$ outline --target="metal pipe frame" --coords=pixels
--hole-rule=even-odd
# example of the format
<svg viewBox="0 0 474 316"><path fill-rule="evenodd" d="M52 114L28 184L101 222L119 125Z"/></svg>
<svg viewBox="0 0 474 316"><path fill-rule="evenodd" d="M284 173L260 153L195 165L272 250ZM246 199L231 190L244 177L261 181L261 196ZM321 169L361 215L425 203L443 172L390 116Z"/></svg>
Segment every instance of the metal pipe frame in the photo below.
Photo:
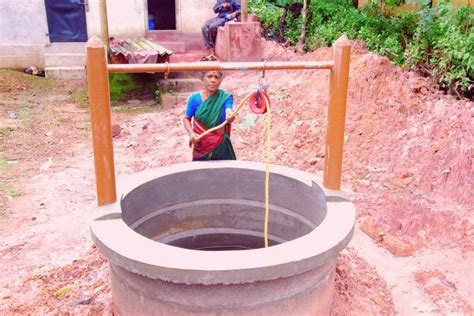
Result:
<svg viewBox="0 0 474 316"><path fill-rule="evenodd" d="M106 46L95 36L91 37L86 45L87 57L87 75L91 113L91 119L96 175L97 191L99 206L115 202L116 194L110 113L110 99L108 73L174 72L195 71L236 70L240 71L257 70L312 70L327 69L331 70L328 109L328 118L327 137L325 149L324 187L333 190L340 190L341 183L345 120L347 97L351 44L344 34L334 43L332 61L260 62L201 62L127 65L107 65Z"/></svg>
<svg viewBox="0 0 474 316"><path fill-rule="evenodd" d="M162 72L166 73L173 72L198 71L225 71L234 70L238 71L261 70L304 70L327 69L331 69L335 66L333 61L298 61L296 62L212 62L194 62L174 63L152 64L116 64L108 65L108 69L109 73L127 73Z"/></svg>

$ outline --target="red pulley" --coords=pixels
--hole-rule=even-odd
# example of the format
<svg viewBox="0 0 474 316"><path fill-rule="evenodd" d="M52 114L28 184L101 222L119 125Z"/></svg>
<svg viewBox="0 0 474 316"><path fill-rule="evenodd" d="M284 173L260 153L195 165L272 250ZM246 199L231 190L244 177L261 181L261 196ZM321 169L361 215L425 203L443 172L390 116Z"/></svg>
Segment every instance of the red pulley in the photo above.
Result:
<svg viewBox="0 0 474 316"><path fill-rule="evenodd" d="M249 103L250 109L253 113L258 114L265 114L267 111L266 105L265 98L268 100L269 106L270 104L270 100L266 92L261 91L257 91L257 92L252 93L250 97L249 98Z"/></svg>

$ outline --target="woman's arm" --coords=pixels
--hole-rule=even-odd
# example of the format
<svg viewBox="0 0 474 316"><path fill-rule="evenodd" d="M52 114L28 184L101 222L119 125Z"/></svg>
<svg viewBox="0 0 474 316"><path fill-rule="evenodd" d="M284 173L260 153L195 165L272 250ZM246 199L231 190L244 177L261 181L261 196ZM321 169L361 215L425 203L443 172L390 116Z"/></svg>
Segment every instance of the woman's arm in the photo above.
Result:
<svg viewBox="0 0 474 316"><path fill-rule="evenodd" d="M235 119L235 116L233 114L233 110L231 109L226 109L225 114L226 112L226 120L228 123L232 123Z"/></svg>
<svg viewBox="0 0 474 316"><path fill-rule="evenodd" d="M232 95L225 101L224 105L225 109L225 118L228 123L232 123L235 119L233 111L233 97Z"/></svg>
<svg viewBox="0 0 474 316"><path fill-rule="evenodd" d="M197 138L197 137L192 128L191 123L191 118L185 115L183 119L183 123L186 131L189 137L189 141L192 143L195 143Z"/></svg>

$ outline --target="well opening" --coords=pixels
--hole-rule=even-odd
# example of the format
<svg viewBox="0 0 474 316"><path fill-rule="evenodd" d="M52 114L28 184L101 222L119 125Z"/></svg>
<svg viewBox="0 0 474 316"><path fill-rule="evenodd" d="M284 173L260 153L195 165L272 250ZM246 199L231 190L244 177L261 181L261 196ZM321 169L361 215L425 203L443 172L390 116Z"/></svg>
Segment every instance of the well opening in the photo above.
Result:
<svg viewBox="0 0 474 316"><path fill-rule="evenodd" d="M264 225L264 187L265 175L264 171L241 168L208 168L175 173L146 182L137 187L124 196L121 201L122 217L126 224L136 232L152 240L172 246L188 249L213 251L258 249L264 247L263 229ZM269 241L270 246L284 243L306 235L315 229L323 221L327 211L325 194L316 183L311 186L296 179L279 174L270 174L270 202Z"/></svg>

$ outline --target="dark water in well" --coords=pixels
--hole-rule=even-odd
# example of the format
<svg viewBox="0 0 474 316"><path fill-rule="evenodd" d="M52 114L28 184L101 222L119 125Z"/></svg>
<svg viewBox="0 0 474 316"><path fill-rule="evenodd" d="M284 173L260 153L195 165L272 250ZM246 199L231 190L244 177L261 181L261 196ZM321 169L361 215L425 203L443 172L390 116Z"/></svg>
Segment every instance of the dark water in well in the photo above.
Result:
<svg viewBox="0 0 474 316"><path fill-rule="evenodd" d="M204 234L186 237L179 239L177 239L167 243L169 245L192 250L215 251L245 250L264 248L264 239L260 236L256 236L241 234L227 234L220 233L216 234ZM269 239L269 245L271 246L279 244L279 242Z"/></svg>

